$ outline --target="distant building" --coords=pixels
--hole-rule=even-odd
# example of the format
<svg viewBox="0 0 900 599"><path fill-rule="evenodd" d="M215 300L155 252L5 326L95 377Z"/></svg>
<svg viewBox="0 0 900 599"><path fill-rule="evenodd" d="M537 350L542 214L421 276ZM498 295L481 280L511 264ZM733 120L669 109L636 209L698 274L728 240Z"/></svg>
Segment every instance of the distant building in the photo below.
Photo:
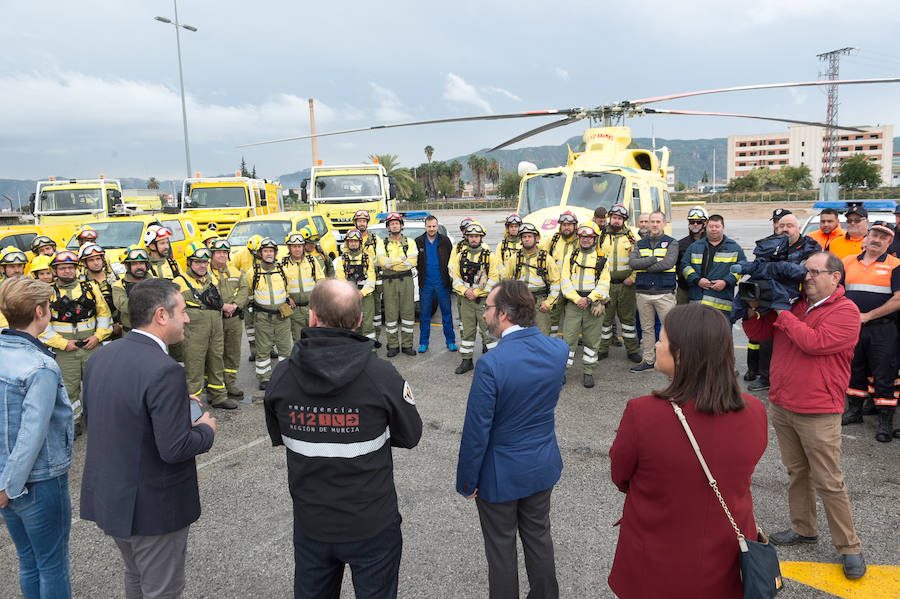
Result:
<svg viewBox="0 0 900 599"><path fill-rule="evenodd" d="M669 193L676 191L677 180L676 177L676 167L670 163L667 168L666 175L666 179Z"/></svg>
<svg viewBox="0 0 900 599"><path fill-rule="evenodd" d="M813 186L817 188L823 172L823 150L825 143L825 128L805 125L791 125L788 132L728 137L727 180L746 175L753 169L762 166L775 171L786 165L797 166L804 164L810 168ZM860 153L864 154L882 169L882 180L886 183L892 180L893 150L893 125L880 126L859 126L866 132L838 131L838 161Z"/></svg>
<svg viewBox="0 0 900 599"><path fill-rule="evenodd" d="M891 183L893 187L900 186L900 153L893 153L892 170L892 176Z"/></svg>

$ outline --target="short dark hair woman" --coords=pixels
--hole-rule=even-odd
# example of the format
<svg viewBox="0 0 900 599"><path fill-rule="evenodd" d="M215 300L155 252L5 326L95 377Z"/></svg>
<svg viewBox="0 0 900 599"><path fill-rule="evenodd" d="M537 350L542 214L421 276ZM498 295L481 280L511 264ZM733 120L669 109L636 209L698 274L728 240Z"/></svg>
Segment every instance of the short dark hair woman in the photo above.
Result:
<svg viewBox="0 0 900 599"><path fill-rule="evenodd" d="M29 277L19 276L5 280L0 288L0 309L10 325L0 333L0 437L5 441L0 447L0 513L16 546L19 559L19 578L22 595L27 599L42 597L70 597L69 540L71 509L68 480L74 434L73 411L64 387L60 369L53 356L37 338L49 325L52 289L49 284Z"/></svg>
<svg viewBox="0 0 900 599"><path fill-rule="evenodd" d="M766 409L758 399L741 392L735 375L734 358L729 323L719 310L698 304L678 305L667 314L656 347L656 369L672 379L665 389L629 401L610 452L612 481L626 495L615 558L609 580L610 587L620 598L681 598L713 597L723 599L743 597L736 535L707 480L689 440L673 410L672 401L679 404L739 529L748 539L757 539L750 486L751 476L767 445Z"/></svg>

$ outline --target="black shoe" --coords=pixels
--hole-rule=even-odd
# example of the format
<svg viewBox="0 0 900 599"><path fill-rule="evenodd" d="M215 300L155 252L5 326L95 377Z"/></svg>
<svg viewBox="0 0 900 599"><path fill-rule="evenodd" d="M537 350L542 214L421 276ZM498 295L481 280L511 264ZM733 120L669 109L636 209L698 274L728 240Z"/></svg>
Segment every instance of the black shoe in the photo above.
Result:
<svg viewBox="0 0 900 599"><path fill-rule="evenodd" d="M567 378L565 374L564 373L562 380L562 385L566 385L567 381Z"/></svg>
<svg viewBox="0 0 900 599"><path fill-rule="evenodd" d="M609 353L607 352L600 352L601 353L598 353L597 358L598 362L600 360L606 359L609 357Z"/></svg>
<svg viewBox="0 0 900 599"><path fill-rule="evenodd" d="M388 358L394 357L398 355L400 350L396 347L392 348L388 348L387 350L387 354L386 354Z"/></svg>
<svg viewBox="0 0 900 599"><path fill-rule="evenodd" d="M489 351L487 346L484 342L482 345L482 354L486 354Z"/></svg>
<svg viewBox="0 0 900 599"><path fill-rule="evenodd" d="M227 391L227 396L236 400L240 400L244 398L244 392L241 390L236 390L232 391Z"/></svg>
<svg viewBox="0 0 900 599"><path fill-rule="evenodd" d="M877 431L875 436L876 440L883 443L890 442L892 439L892 427L895 408L891 407L884 407L879 408L878 417L879 419Z"/></svg>
<svg viewBox="0 0 900 599"><path fill-rule="evenodd" d="M644 362L642 362L632 367L629 371L637 373L640 372L644 372L654 370L654 365Z"/></svg>
<svg viewBox="0 0 900 599"><path fill-rule="evenodd" d="M466 359L463 359L458 367L453 371L458 375L463 374L474 369L473 360L470 358Z"/></svg>
<svg viewBox="0 0 900 599"><path fill-rule="evenodd" d="M273 350L271 350L269 356L270 354L270 359L271 359L275 360L279 358L279 355L277 351Z"/></svg>
<svg viewBox="0 0 900 599"><path fill-rule="evenodd" d="M266 390L268 385L268 381L261 381L258 386L259 390L265 391Z"/></svg>
<svg viewBox="0 0 900 599"><path fill-rule="evenodd" d="M757 391L767 390L770 388L770 384L769 380L761 377L751 383L747 386L747 390L752 392Z"/></svg>
<svg viewBox="0 0 900 599"><path fill-rule="evenodd" d="M846 554L841 556L842 560L843 571L846 578L851 580L860 578L866 573L866 565L861 553L857 554Z"/></svg>
<svg viewBox="0 0 900 599"><path fill-rule="evenodd" d="M871 397L867 397L863 402L862 409L862 415L877 415L878 411L874 403L874 401Z"/></svg>
<svg viewBox="0 0 900 599"><path fill-rule="evenodd" d="M254 353L250 353L248 359L249 362L254 363L256 360L256 354Z"/></svg>
<svg viewBox="0 0 900 599"><path fill-rule="evenodd" d="M84 421L80 420L74 424L74 437L76 438L82 435L85 431L85 427L83 422Z"/></svg>
<svg viewBox="0 0 900 599"><path fill-rule="evenodd" d="M415 356L417 351L410 347L405 347L402 349L402 353L403 353L410 356Z"/></svg>
<svg viewBox="0 0 900 599"><path fill-rule="evenodd" d="M377 349L381 348L382 346L381 342L377 340L374 340L374 348Z"/></svg>
<svg viewBox="0 0 900 599"><path fill-rule="evenodd" d="M595 384L594 381L593 376L590 374L584 374L583 377L583 386L586 388L593 388Z"/></svg>
<svg viewBox="0 0 900 599"><path fill-rule="evenodd" d="M238 404L235 400L228 398L216 404L212 404L212 408L216 408L230 410L238 408Z"/></svg>
<svg viewBox="0 0 900 599"><path fill-rule="evenodd" d="M748 370L744 375L743 377L745 381L752 381L756 380L758 376L758 372L752 371L753 370Z"/></svg>
<svg viewBox="0 0 900 599"><path fill-rule="evenodd" d="M848 395L846 401L846 406L841 422L842 426L853 424L863 423L862 404L862 399L857 397Z"/></svg>
<svg viewBox="0 0 900 599"><path fill-rule="evenodd" d="M790 529L784 531L773 533L768 535L769 540L775 545L786 546L801 544L816 544L819 536L803 536Z"/></svg>
<svg viewBox="0 0 900 599"><path fill-rule="evenodd" d="M629 360L635 363L639 363L642 362L642 355L639 353L635 352L633 353L629 353L627 356Z"/></svg>

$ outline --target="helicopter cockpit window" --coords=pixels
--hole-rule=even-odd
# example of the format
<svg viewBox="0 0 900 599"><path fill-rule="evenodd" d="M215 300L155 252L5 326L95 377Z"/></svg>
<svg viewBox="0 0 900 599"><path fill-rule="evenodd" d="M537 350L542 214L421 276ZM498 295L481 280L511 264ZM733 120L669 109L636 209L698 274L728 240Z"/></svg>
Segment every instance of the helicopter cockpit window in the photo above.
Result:
<svg viewBox="0 0 900 599"><path fill-rule="evenodd" d="M562 195L566 179L563 173L550 173L531 177L525 183L523 190L520 212L527 214L547 207L561 205Z"/></svg>
<svg viewBox="0 0 900 599"><path fill-rule="evenodd" d="M651 194L652 206L653 211L660 211L661 209L659 191L658 187L650 187Z"/></svg>
<svg viewBox="0 0 900 599"><path fill-rule="evenodd" d="M576 172L571 184L567 201L567 206L577 206L593 210L600 206L608 209L613 205L622 201L622 195L624 188L624 176L609 172Z"/></svg>

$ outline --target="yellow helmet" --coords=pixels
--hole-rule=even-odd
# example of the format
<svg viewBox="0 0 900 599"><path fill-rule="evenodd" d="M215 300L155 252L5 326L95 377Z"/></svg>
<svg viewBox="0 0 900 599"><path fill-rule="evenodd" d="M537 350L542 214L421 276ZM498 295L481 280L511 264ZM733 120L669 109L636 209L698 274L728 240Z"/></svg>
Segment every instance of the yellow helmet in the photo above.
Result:
<svg viewBox="0 0 900 599"><path fill-rule="evenodd" d="M189 261L193 260L200 261L209 261L211 257L211 252L206 246L198 242L194 242L187 247L185 253L185 258Z"/></svg>
<svg viewBox="0 0 900 599"><path fill-rule="evenodd" d="M263 236L256 234L258 235L254 235L248 239L246 246L248 250L255 254L258 250L262 241L263 241Z"/></svg>
<svg viewBox="0 0 900 599"><path fill-rule="evenodd" d="M0 254L0 264L6 265L11 264L26 264L28 261L27 256L15 246L7 246Z"/></svg>
<svg viewBox="0 0 900 599"><path fill-rule="evenodd" d="M201 244L208 245L209 240L215 239L219 237L215 229L207 229L201 234L200 238Z"/></svg>
<svg viewBox="0 0 900 599"><path fill-rule="evenodd" d="M34 273L40 270L49 270L52 257L47 255L38 255L33 258L30 263L29 270L30 273Z"/></svg>
<svg viewBox="0 0 900 599"><path fill-rule="evenodd" d="M300 230L300 233L303 237L305 241L313 243L319 241L319 236L317 232L311 227L307 225Z"/></svg>

